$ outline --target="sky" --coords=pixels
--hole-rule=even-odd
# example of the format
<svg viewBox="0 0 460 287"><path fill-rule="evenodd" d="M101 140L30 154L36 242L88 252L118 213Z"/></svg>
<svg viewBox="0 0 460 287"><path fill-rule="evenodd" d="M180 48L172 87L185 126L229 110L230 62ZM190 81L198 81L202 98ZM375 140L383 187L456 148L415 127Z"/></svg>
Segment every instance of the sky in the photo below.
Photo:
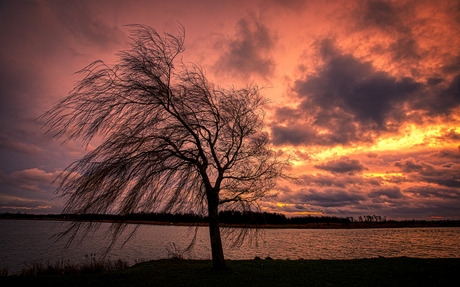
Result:
<svg viewBox="0 0 460 287"><path fill-rule="evenodd" d="M209 79L223 87L243 87L248 83L255 83L264 88L261 92L272 101L265 106L267 130L270 134L271 146L294 156L290 173L297 176L297 182L280 181L277 185L278 197L263 200L260 204L264 211L284 213L288 216L310 215L315 216L357 217L367 215L379 215L388 219L460 219L460 1L300 1L276 0L254 1L126 1L122 0L60 1L36 0L10 1L0 0L0 152L0 212L60 213L63 203L54 192L53 179L67 166L88 152L79 141L63 144L45 132L43 121L36 119L50 108L53 103L66 96L81 77L74 73L97 59L110 64L115 64L117 52L127 48L129 32L128 24L144 24L162 32L177 34L180 23L185 29L186 52L182 55L184 62L194 62L203 66Z"/></svg>

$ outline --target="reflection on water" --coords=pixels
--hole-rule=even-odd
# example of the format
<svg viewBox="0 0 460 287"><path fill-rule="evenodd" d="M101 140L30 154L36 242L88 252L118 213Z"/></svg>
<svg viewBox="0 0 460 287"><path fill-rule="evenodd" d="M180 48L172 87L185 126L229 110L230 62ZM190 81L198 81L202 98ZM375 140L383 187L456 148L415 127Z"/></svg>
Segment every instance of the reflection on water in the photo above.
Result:
<svg viewBox="0 0 460 287"><path fill-rule="evenodd" d="M264 258L269 256L275 259L345 259L368 258L380 256L389 257L401 256L431 258L460 257L460 228L456 227L450 228L408 228L386 229L269 229L263 230L257 246L247 244L237 248L225 247L225 255L227 259L252 259L257 256ZM54 263L60 260L70 260L76 263L88 260L107 246L108 240L104 232L108 228L108 223L102 225L100 230L86 238L81 245L73 246L68 250L62 251L65 241L54 242L52 235L65 229L54 221L12 220L0 220L0 268L6 265L14 270L22 266L24 262L31 262L39 260ZM107 257L111 259L124 259L132 263L137 259L149 260L169 257L166 248L170 242L181 248L185 248L190 242L194 234L194 228L175 226L142 225L134 238L121 248L122 238ZM210 254L208 228L200 227L197 234L196 246L188 257L199 259L210 259Z"/></svg>

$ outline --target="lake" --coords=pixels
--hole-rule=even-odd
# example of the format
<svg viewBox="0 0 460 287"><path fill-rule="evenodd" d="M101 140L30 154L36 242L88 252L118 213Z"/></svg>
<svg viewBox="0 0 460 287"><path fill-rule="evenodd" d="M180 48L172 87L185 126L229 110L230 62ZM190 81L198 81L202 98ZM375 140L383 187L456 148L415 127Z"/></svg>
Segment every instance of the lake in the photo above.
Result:
<svg viewBox="0 0 460 287"><path fill-rule="evenodd" d="M257 245L247 243L238 247L231 248L230 243L224 246L225 257L232 260L262 258L270 257L274 259L349 259L403 256L425 258L460 258L460 227L437 228L329 229L260 229ZM38 261L55 263L61 260L78 263L97 258L110 241L105 233L110 223L104 223L98 231L90 235L79 245L75 244L63 251L66 241L55 242L53 235L66 229L62 222L41 220L0 220L0 268L7 265L14 271L28 263ZM123 234L108 256L110 260L123 259L133 263L137 260L149 260L169 257L167 249L172 243L179 248L185 248L192 240L196 227L151 225L141 225L133 238L122 248L123 239L128 235ZM211 259L208 227L198 227L196 245L186 258L203 259ZM234 229L223 228L223 233ZM131 225L128 229L135 228Z"/></svg>

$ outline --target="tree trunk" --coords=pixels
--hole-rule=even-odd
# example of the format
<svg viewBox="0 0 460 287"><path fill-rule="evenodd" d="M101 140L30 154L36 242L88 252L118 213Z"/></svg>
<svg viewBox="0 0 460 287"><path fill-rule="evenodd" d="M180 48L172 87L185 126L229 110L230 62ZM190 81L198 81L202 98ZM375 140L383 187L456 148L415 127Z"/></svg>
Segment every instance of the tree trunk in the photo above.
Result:
<svg viewBox="0 0 460 287"><path fill-rule="evenodd" d="M220 234L218 212L218 196L213 192L208 192L207 196L208 202L208 209L209 227L211 244L213 267L217 270L222 270L227 268L224 258L222 243Z"/></svg>

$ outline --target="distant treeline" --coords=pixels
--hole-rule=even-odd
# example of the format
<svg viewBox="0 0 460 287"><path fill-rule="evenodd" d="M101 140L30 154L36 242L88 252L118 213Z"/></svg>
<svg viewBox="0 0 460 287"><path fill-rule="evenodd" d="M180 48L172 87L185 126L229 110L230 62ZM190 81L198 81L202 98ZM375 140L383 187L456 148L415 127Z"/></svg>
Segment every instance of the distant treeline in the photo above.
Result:
<svg viewBox="0 0 460 287"><path fill-rule="evenodd" d="M311 216L287 217L283 214L278 213L256 212L224 211L219 212L219 222L227 224L271 225L298 225L316 223L337 223L346 224L360 222L396 222L427 223L431 221L421 220L409 220L402 221L386 220L386 217L372 215L361 216L357 219L350 217L345 218L328 216ZM43 214L37 215L17 212L19 213L0 213L0 218L19 219L53 219L60 220L64 219L71 220L81 220L98 221L102 220L117 221L146 221L176 223L204 223L208 222L208 217L192 213L178 213L174 214L168 213L134 213L124 216L105 214L87 214L83 215L73 214ZM435 222L458 222L449 220L438 220Z"/></svg>
<svg viewBox="0 0 460 287"><path fill-rule="evenodd" d="M87 214L83 215L73 214L44 214L38 215L22 213L1 213L0 218L23 219L60 219L83 220L106 220L121 221L125 220L130 221L149 221L160 222L183 223L207 223L209 219L205 216L199 215L192 213L134 213L124 216L105 214ZM269 224L274 225L295 224L318 223L348 223L353 221L349 218L344 218L324 216L319 217L309 216L295 217L289 218L284 215L279 213L255 212L225 211L219 211L219 222L229 224L253 224L264 225Z"/></svg>
<svg viewBox="0 0 460 287"><path fill-rule="evenodd" d="M287 217L283 214L278 213L256 212L223 211L219 212L219 218L220 222L224 223L233 224L259 224L264 225L268 224L275 225L299 224L316 223L347 223L351 222L349 218L344 218L325 216L318 217L314 216Z"/></svg>

